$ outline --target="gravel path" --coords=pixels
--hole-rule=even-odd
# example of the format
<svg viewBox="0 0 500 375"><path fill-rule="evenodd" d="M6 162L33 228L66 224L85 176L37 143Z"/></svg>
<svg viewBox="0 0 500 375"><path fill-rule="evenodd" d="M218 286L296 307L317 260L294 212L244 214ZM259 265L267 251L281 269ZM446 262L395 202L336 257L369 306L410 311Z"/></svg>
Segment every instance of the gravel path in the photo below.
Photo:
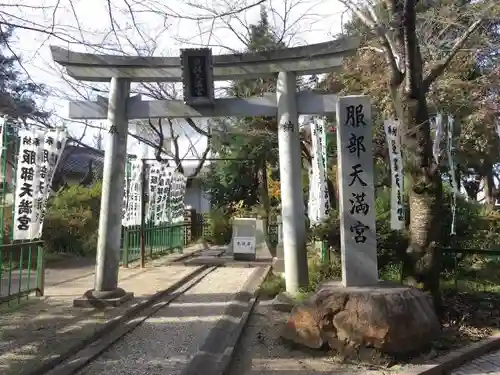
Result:
<svg viewBox="0 0 500 375"><path fill-rule="evenodd" d="M227 305L233 298L235 293L239 291L255 269L251 268L226 268L217 269L174 302L156 313L86 368L81 371L79 375L93 375L97 374L108 375L178 375L189 360L193 357L223 313Z"/></svg>

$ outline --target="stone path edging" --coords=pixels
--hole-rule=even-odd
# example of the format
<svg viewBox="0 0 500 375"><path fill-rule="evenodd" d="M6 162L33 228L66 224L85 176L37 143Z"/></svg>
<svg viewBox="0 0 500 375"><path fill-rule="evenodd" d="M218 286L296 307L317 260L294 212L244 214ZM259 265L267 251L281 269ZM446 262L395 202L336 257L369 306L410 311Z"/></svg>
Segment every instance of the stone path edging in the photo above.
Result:
<svg viewBox="0 0 500 375"><path fill-rule="evenodd" d="M44 362L37 368L21 375L44 375L58 366L82 350L110 333L114 330L122 325L129 320L134 318L145 309L149 307L167 295L174 292L199 274L211 267L207 266L199 266L192 272L167 288L156 293L148 297L143 301L134 304L127 309L122 315L112 318L93 334L80 341L63 353L56 357Z"/></svg>
<svg viewBox="0 0 500 375"><path fill-rule="evenodd" d="M258 292L260 286L271 270L271 266L258 267L235 296L233 300L227 307L222 318L211 331L199 351L182 371L181 375L223 375L228 368L237 344L242 334L257 300Z"/></svg>
<svg viewBox="0 0 500 375"><path fill-rule="evenodd" d="M469 362L495 350L500 349L500 332L497 332L489 337L467 346L456 350L436 359L428 364L418 366L413 369L397 373L397 375L448 375L454 370Z"/></svg>

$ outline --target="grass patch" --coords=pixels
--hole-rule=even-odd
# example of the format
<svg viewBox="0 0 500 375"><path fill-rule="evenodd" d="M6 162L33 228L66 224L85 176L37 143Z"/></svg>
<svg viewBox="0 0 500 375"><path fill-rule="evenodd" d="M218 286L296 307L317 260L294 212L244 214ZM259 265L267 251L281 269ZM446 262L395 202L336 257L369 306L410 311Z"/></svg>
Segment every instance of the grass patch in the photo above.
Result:
<svg viewBox="0 0 500 375"><path fill-rule="evenodd" d="M285 281L284 277L279 274L274 274L276 273L271 272L264 281L261 285L259 291L261 298L266 299L271 299L281 292L285 291Z"/></svg>
<svg viewBox="0 0 500 375"><path fill-rule="evenodd" d="M309 284L307 287L300 290L295 297L299 301L305 301L310 295L310 294L316 291L319 285L326 281L337 280L341 277L341 268L340 257L332 257L329 263L323 263L319 254L315 252L309 252L308 257ZM285 291L285 279L281 274L270 273L266 279L262 284L260 288L260 295L264 298L272 299L278 294Z"/></svg>

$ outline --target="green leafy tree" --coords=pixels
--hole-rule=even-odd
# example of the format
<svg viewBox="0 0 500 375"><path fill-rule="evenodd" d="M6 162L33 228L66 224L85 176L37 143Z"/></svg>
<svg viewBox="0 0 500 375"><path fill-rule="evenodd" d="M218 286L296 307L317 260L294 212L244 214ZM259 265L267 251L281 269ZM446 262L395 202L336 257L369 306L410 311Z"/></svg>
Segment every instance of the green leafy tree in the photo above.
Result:
<svg viewBox="0 0 500 375"><path fill-rule="evenodd" d="M267 169L269 165L276 166L277 162L277 126L275 117L250 117L235 119L227 119L219 121L216 125L212 137L212 147L219 157L229 159L216 162L211 167L212 173L205 183L214 205L219 207L242 201L247 208L259 204L262 216L267 219L270 209L270 201L267 186ZM249 28L250 33L247 46L247 51L256 52L286 47L278 42L269 24L266 8L262 7L259 22ZM276 84L276 78L247 79L233 82L229 91L232 96L240 97L257 96L267 92L275 92Z"/></svg>

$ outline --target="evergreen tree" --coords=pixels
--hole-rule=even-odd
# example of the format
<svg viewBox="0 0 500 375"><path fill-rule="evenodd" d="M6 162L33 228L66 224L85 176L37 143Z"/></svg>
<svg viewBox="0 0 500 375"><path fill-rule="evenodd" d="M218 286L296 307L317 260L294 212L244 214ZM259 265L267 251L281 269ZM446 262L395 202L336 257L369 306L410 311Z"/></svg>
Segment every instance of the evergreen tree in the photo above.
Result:
<svg viewBox="0 0 500 375"><path fill-rule="evenodd" d="M242 201L245 206L252 207L258 204L265 220L269 216L270 204L267 186L267 171L270 166L277 166L277 126L275 117L247 117L222 121L217 125L225 131L214 132L213 148L221 157L239 159L215 162L211 167L212 172L206 183L207 189L210 193L213 205L217 207L224 207ZM276 39L269 23L266 8L262 5L259 22L250 26L250 32L247 52L257 52L286 47ZM230 88L230 95L238 97L259 96L266 92L276 92L276 77L269 78L249 79L235 81Z"/></svg>

